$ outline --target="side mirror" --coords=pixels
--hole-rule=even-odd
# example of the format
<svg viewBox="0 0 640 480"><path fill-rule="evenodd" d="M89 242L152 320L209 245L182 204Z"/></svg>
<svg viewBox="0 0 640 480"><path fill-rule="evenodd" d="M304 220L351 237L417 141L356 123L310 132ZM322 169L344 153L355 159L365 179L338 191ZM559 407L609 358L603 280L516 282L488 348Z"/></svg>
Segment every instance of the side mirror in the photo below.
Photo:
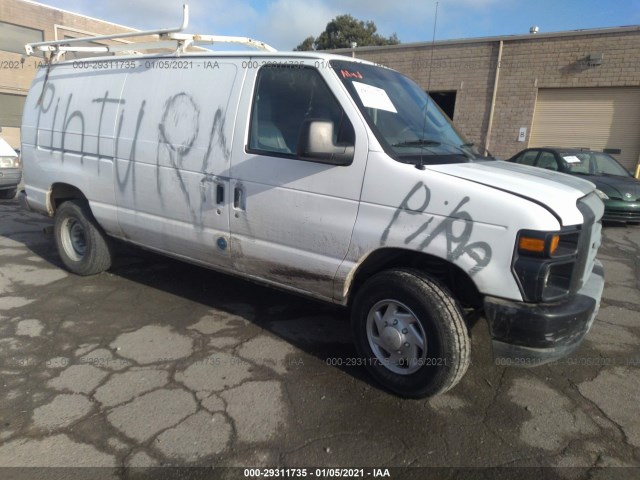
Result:
<svg viewBox="0 0 640 480"><path fill-rule="evenodd" d="M325 120L309 119L303 122L300 133L297 155L302 159L340 166L346 166L351 164L353 160L355 150L354 145L340 144L333 143L334 127L333 122Z"/></svg>

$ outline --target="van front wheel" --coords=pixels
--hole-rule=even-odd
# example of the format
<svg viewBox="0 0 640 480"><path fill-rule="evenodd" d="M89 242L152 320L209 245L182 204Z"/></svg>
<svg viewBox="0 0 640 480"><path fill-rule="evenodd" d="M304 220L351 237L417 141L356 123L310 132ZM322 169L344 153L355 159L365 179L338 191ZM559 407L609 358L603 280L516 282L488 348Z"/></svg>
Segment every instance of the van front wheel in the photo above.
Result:
<svg viewBox="0 0 640 480"><path fill-rule="evenodd" d="M446 288L438 282L420 271L397 269L382 272L374 276L365 283L357 294L352 308L352 325L356 347L363 362L374 378L385 387L401 396L416 398L432 396L446 392L460 381L467 369L470 357L470 344L467 330L460 307Z"/></svg>
<svg viewBox="0 0 640 480"><path fill-rule="evenodd" d="M55 238L59 255L66 268L76 274L84 276L96 274L107 270L111 265L111 250L107 237L95 220L86 201L78 200L71 200L65 202L57 209L54 228Z"/></svg>

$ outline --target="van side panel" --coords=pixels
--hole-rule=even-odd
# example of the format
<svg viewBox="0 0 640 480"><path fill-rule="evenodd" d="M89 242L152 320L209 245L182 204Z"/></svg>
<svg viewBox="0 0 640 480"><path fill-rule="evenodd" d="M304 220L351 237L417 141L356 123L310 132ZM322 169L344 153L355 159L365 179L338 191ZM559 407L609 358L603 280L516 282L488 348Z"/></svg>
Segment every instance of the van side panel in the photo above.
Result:
<svg viewBox="0 0 640 480"><path fill-rule="evenodd" d="M511 268L517 232L523 228L547 231L560 229L559 222L546 209L526 199L430 169L419 170L413 165L400 163L379 152L370 152L360 208L349 252L336 277L336 299L344 302L349 284L358 265L377 249L388 247L424 252L453 263L469 275L481 293L521 301L522 297Z"/></svg>
<svg viewBox="0 0 640 480"><path fill-rule="evenodd" d="M115 171L115 183L119 222L127 240L162 251L227 268L231 261L231 252L228 246L229 224L229 169L236 111L244 74L233 59L186 59L140 60L138 67L129 71L123 93L116 128L115 145L117 160Z"/></svg>
<svg viewBox="0 0 640 480"><path fill-rule="evenodd" d="M85 63L53 65L48 69L40 69L27 98L23 114L22 141L27 195L33 207L47 214L46 201L47 193L54 183L66 183L78 188L89 200L94 215L107 233L119 235L113 185L114 128L119 98L127 73L123 70L102 71L79 67Z"/></svg>

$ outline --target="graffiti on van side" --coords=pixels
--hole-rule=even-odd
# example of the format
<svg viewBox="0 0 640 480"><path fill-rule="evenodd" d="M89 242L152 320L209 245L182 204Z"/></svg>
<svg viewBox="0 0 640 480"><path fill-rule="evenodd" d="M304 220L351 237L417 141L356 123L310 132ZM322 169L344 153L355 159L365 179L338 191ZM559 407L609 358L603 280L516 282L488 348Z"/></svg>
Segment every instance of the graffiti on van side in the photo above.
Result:
<svg viewBox="0 0 640 480"><path fill-rule="evenodd" d="M65 151L67 146L66 142L68 132L73 123L74 127L79 129L80 147L79 151L82 152L84 148L85 130L85 118L83 113L79 110L74 110L70 112L70 107L73 97L73 92L66 97L66 104L64 116L62 120L62 126L60 138L60 150ZM38 102L38 114L36 122L37 131L39 131L41 119L43 113L48 113L54 103L54 99L56 100L51 129L51 138L50 145L45 146L54 149L54 139L55 131L54 129L60 108L61 97L55 94L56 90L53 84L48 82ZM38 137L38 145L41 146L39 142L39 134ZM81 157L81 164L84 159Z"/></svg>
<svg viewBox="0 0 640 480"><path fill-rule="evenodd" d="M92 99L92 103L96 103L100 104L100 111L98 123L98 133L97 152L97 156L101 158L101 144L100 139L102 134L103 116L104 118L105 108L109 105L113 105L117 107L120 105L125 103L125 101L118 98L111 98L109 95L109 91L105 91L105 93L103 97ZM98 173L100 170L100 162L98 162Z"/></svg>
<svg viewBox="0 0 640 480"><path fill-rule="evenodd" d="M447 260L454 261L466 254L476 263L468 273L473 275L489 264L492 257L492 249L486 242L480 241L469 243L474 229L473 217L461 208L471 200L466 195L445 218L435 225L418 246L418 250L424 250L439 236L444 235L446 240L447 254ZM431 191L421 180L410 190L394 213L390 222L383 232L380 242L383 246L388 239L391 229L398 220L401 214L416 215L423 215L431 200ZM413 232L404 239L404 243L408 244L414 241L429 228L434 221L434 217L430 217ZM454 223L463 223L462 231L457 234L454 230Z"/></svg>
<svg viewBox="0 0 640 480"><path fill-rule="evenodd" d="M203 172L207 172L209 168L209 163L213 150L214 145L217 144L220 148L227 164L229 162L231 155L231 151L227 143L226 137L224 134L225 120L224 111L219 107L214 114L212 125L209 135L209 140L207 149L204 156L201 171Z"/></svg>
<svg viewBox="0 0 640 480"><path fill-rule="evenodd" d="M50 82L46 82L46 83L36 105L38 109L38 113L36 121L36 131L39 131L40 125L41 117L43 113L48 113L51 107L56 96L55 94L56 90L54 85ZM57 114L57 111L60 100L58 96L57 101L56 108L54 117L54 121L52 122L52 126L55 125L55 118Z"/></svg>
<svg viewBox="0 0 640 480"><path fill-rule="evenodd" d="M135 169L138 137L145 111L146 100L142 100L137 116L136 125L130 151L127 157L122 157L119 155L120 147L119 149L124 119L125 108L121 110L117 126L117 131L115 139L114 152L115 158L127 158L128 162L123 179L121 176L119 163L115 161L115 172L116 182L120 191L123 192L130 181L133 197L135 202L137 191L135 187ZM123 99L120 104L126 103ZM98 147L100 143L98 140Z"/></svg>
<svg viewBox="0 0 640 480"><path fill-rule="evenodd" d="M74 110L69 115L69 111L70 105L74 94L69 94L67 101L63 123L62 137L61 142L61 148L64 152L65 148L65 143L67 132L71 123L76 119L76 124L78 121L81 128L81 133L80 137L81 141L80 152L84 151L84 138L85 124L84 115L78 110ZM81 161L82 163L82 156Z"/></svg>
<svg viewBox="0 0 640 480"><path fill-rule="evenodd" d="M195 98L184 92L175 93L164 100L159 124L149 125L148 101L143 99L132 103L108 90L92 99L89 107L73 108L78 102L73 93L63 95L57 94L55 82L47 82L36 106L38 110L36 124L38 146L64 152L79 153L80 162L84 163L87 132L97 132L92 134L96 145L95 155L99 158L113 158L115 185L120 192L128 191L136 203L136 161L138 154L139 135L145 124L151 126L157 135L155 166L155 180L160 202L164 202L163 189L170 185L183 200L197 229L202 230L206 205L211 204L213 194L208 186L211 182L211 165L214 153L223 157L227 166L230 156L230 148L224 132L225 125L223 109L219 108L212 112L210 120L202 122L204 116ZM205 175L199 185L187 185L184 176L185 169ZM203 134L208 134L207 146L205 151L195 149L196 139ZM118 114L115 124L115 136L110 135L113 123L107 121L109 114ZM104 137L113 139L113 153L105 151ZM48 130L50 137L43 137L41 133ZM97 170L99 174L101 162L97 161ZM184 165L189 157L191 166Z"/></svg>
<svg viewBox="0 0 640 480"><path fill-rule="evenodd" d="M201 112L194 98L185 92L181 92L172 96L165 102L160 122L158 126L158 140L156 154L156 168L161 169L161 156L165 153L168 157L170 167L188 207L194 225L201 230L203 226L204 207L207 202L207 182L211 182L210 163L215 144L219 145L226 160L230 158L230 150L223 132L224 124L222 108L218 108L213 115L207 148L201 160L200 171L205 174L197 192L188 189L183 177L184 159L189 156L200 132L200 124ZM156 175L156 183L161 202L164 203L163 189L160 175ZM199 209L194 208L199 202Z"/></svg>
<svg viewBox="0 0 640 480"><path fill-rule="evenodd" d="M181 194L186 201L193 223L200 224L193 208L190 194L185 183L182 172L184 158L189 154L198 136L200 125L200 111L193 98L188 94L181 92L170 97L164 104L162 117L158 127L158 138L156 154L156 169L161 169L161 153L168 153L170 166L173 174L177 179ZM162 190L162 183L160 175L156 175L156 184L161 204L164 205L164 198Z"/></svg>

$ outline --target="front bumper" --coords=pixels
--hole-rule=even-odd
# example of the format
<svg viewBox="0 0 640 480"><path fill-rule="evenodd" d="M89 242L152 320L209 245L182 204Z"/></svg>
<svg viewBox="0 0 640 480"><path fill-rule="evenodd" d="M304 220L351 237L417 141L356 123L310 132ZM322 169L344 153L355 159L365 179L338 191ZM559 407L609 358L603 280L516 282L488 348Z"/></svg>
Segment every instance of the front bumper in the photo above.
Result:
<svg viewBox="0 0 640 480"><path fill-rule="evenodd" d="M629 202L627 201L611 199L604 201L605 209L603 217L603 220L607 221L640 222L640 202L638 201Z"/></svg>
<svg viewBox="0 0 640 480"><path fill-rule="evenodd" d="M604 271L601 263L597 260L592 272L584 286L573 296L563 301L547 304L532 304L489 297L485 298L485 314L489 324L494 356L500 363L523 366L534 366L550 362L566 356L577 348L592 325L598 311L604 286Z"/></svg>
<svg viewBox="0 0 640 480"><path fill-rule="evenodd" d="M22 177L22 173L21 169L17 168L4 168L0 170L0 189L10 188L14 188L20 184Z"/></svg>

